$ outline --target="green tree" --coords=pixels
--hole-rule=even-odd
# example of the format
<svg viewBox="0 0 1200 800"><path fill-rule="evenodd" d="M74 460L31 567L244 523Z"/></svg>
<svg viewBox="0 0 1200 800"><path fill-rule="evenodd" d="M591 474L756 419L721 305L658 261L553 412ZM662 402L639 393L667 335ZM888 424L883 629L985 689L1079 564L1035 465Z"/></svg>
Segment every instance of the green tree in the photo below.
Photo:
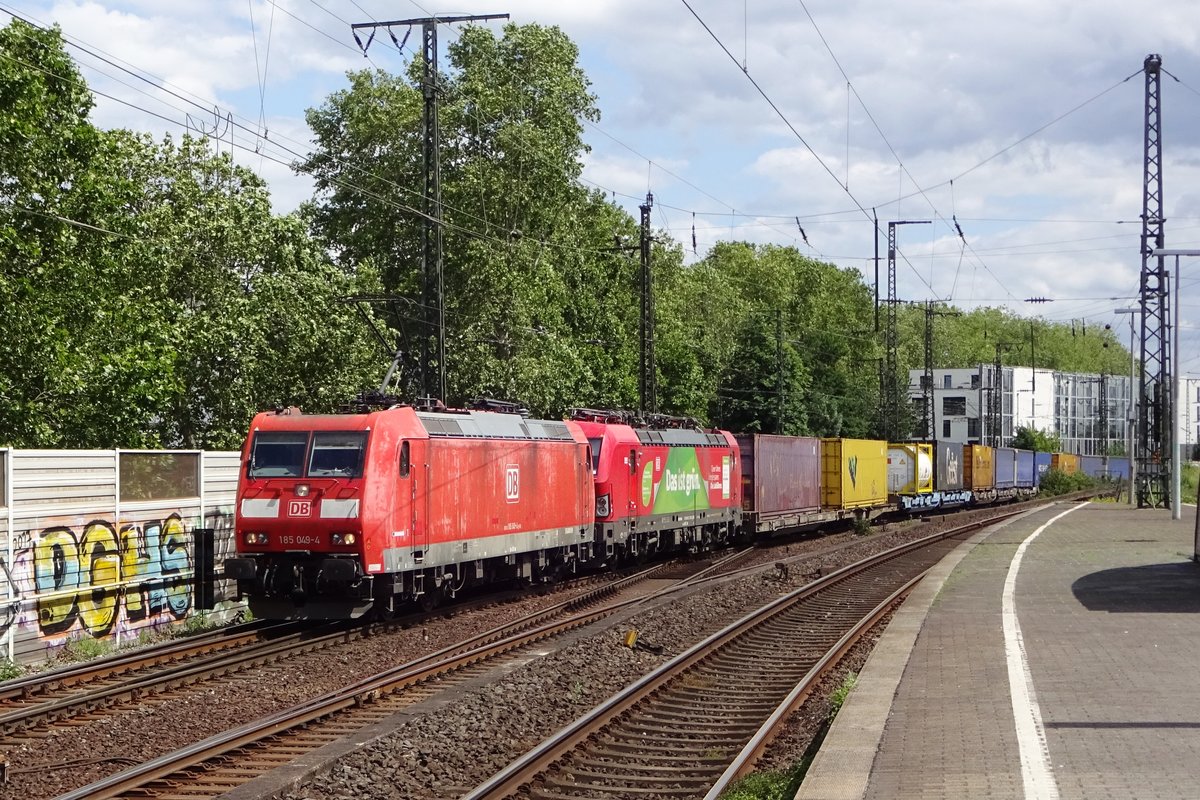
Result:
<svg viewBox="0 0 1200 800"><path fill-rule="evenodd" d="M327 409L362 385L379 364L365 330L338 297L377 285L369 270L354 274L336 268L299 218L273 216L264 183L196 139L155 143L144 135L96 129L88 120L90 93L65 51L58 30L41 31L15 20L0 32L0 163L0 360L0 417L6 444L30 447L227 447L239 444L253 411L274 405L301 404Z"/></svg>
<svg viewBox="0 0 1200 800"><path fill-rule="evenodd" d="M486 27L468 27L446 54L447 71L439 79L442 143L448 388L453 399L483 394L519 400L537 413L555 412L585 396L590 402L629 405L635 400L637 262L613 244L637 235L629 215L578 185L585 148L582 138L583 121L600 117L573 43L556 27L507 25L499 37ZM411 313L393 322L415 343L423 336L421 215L422 161L420 64L414 63L404 77L371 70L349 74L349 86L307 113L318 147L301 168L315 178L318 194L313 207L314 226L344 268L377 264L385 291L407 298ZM408 391L415 394L415 346L407 365Z"/></svg>
<svg viewBox="0 0 1200 800"><path fill-rule="evenodd" d="M700 282L694 293L702 295L706 286L730 286L734 296L718 307L733 325L718 329L721 338L734 344L734 351L715 351L712 357L721 383L709 395L716 398L713 415L716 420L732 426L744 425L753 430L774 430L778 412L780 352L784 358L782 397L786 398L783 429L788 432L828 436L864 436L876 428L877 348L871 332L872 298L859 273L807 258L791 247L720 242L692 272Z"/></svg>
<svg viewBox="0 0 1200 800"><path fill-rule="evenodd" d="M1044 452L1062 452L1061 441L1056 435L1027 426L1020 426L1015 430L1012 446L1016 448Z"/></svg>

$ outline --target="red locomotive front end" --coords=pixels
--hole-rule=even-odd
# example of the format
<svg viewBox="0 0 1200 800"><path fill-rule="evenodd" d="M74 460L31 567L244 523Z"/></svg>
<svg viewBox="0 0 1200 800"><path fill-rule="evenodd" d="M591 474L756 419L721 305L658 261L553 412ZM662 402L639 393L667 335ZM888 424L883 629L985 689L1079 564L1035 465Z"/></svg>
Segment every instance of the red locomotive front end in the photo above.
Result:
<svg viewBox="0 0 1200 800"><path fill-rule="evenodd" d="M644 557L659 550L706 549L733 536L741 524L741 477L739 449L732 435L723 431L707 431L670 417L655 426L632 426L615 413L579 409L573 413L591 448L596 484L597 544L604 549L605 557L619 560Z"/></svg>
<svg viewBox="0 0 1200 800"><path fill-rule="evenodd" d="M389 613L410 599L432 604L471 585L509 579L536 581L551 579L592 558L593 498L587 441L573 423L524 419L518 415L480 411L424 412L403 405L369 413L307 416L296 411L258 414L244 448L236 515L238 557L225 561L226 576L236 578L255 615L267 618L343 618L374 611Z"/></svg>

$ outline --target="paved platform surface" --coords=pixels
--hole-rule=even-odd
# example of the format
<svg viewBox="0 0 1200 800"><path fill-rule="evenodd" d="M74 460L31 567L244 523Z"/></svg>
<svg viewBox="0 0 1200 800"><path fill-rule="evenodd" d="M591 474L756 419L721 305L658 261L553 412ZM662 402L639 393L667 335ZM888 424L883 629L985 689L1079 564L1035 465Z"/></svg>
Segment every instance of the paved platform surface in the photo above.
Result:
<svg viewBox="0 0 1200 800"><path fill-rule="evenodd" d="M1169 512L1105 503L1051 505L979 533L938 566L898 612L869 659L797 795L798 800L997 799L1200 798L1200 566L1192 562L1195 506L1184 506L1182 521L1171 521Z"/></svg>

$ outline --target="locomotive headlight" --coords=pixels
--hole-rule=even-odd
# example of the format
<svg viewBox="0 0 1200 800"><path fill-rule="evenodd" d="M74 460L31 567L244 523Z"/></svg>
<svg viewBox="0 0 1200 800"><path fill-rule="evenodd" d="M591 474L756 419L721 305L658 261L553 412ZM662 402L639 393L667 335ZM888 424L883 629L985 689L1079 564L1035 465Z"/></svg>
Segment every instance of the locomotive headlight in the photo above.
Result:
<svg viewBox="0 0 1200 800"><path fill-rule="evenodd" d="M307 497L310 492L310 488L308 484L297 484L294 488L294 494L298 497Z"/></svg>
<svg viewBox="0 0 1200 800"><path fill-rule="evenodd" d="M269 538L266 533L254 532L247 532L244 537L247 545L265 545L269 543Z"/></svg>
<svg viewBox="0 0 1200 800"><path fill-rule="evenodd" d="M331 543L334 545L352 545L356 542L356 537L354 533L336 533L331 534Z"/></svg>
<svg viewBox="0 0 1200 800"><path fill-rule="evenodd" d="M605 494L598 497L596 501L596 509L595 513L597 517L606 517L610 515L611 511L611 498L609 494Z"/></svg>

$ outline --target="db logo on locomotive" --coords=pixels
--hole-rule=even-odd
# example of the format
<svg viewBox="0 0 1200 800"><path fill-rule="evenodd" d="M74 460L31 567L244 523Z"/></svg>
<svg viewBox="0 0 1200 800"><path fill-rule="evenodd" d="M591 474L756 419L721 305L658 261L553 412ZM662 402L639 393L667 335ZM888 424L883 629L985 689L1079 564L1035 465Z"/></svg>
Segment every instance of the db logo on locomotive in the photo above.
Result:
<svg viewBox="0 0 1200 800"><path fill-rule="evenodd" d="M312 500L290 500L288 504L288 516L293 517L306 517L311 516L311 512Z"/></svg>
<svg viewBox="0 0 1200 800"><path fill-rule="evenodd" d="M505 472L505 482L506 500L511 503L519 501L519 465L506 465Z"/></svg>

